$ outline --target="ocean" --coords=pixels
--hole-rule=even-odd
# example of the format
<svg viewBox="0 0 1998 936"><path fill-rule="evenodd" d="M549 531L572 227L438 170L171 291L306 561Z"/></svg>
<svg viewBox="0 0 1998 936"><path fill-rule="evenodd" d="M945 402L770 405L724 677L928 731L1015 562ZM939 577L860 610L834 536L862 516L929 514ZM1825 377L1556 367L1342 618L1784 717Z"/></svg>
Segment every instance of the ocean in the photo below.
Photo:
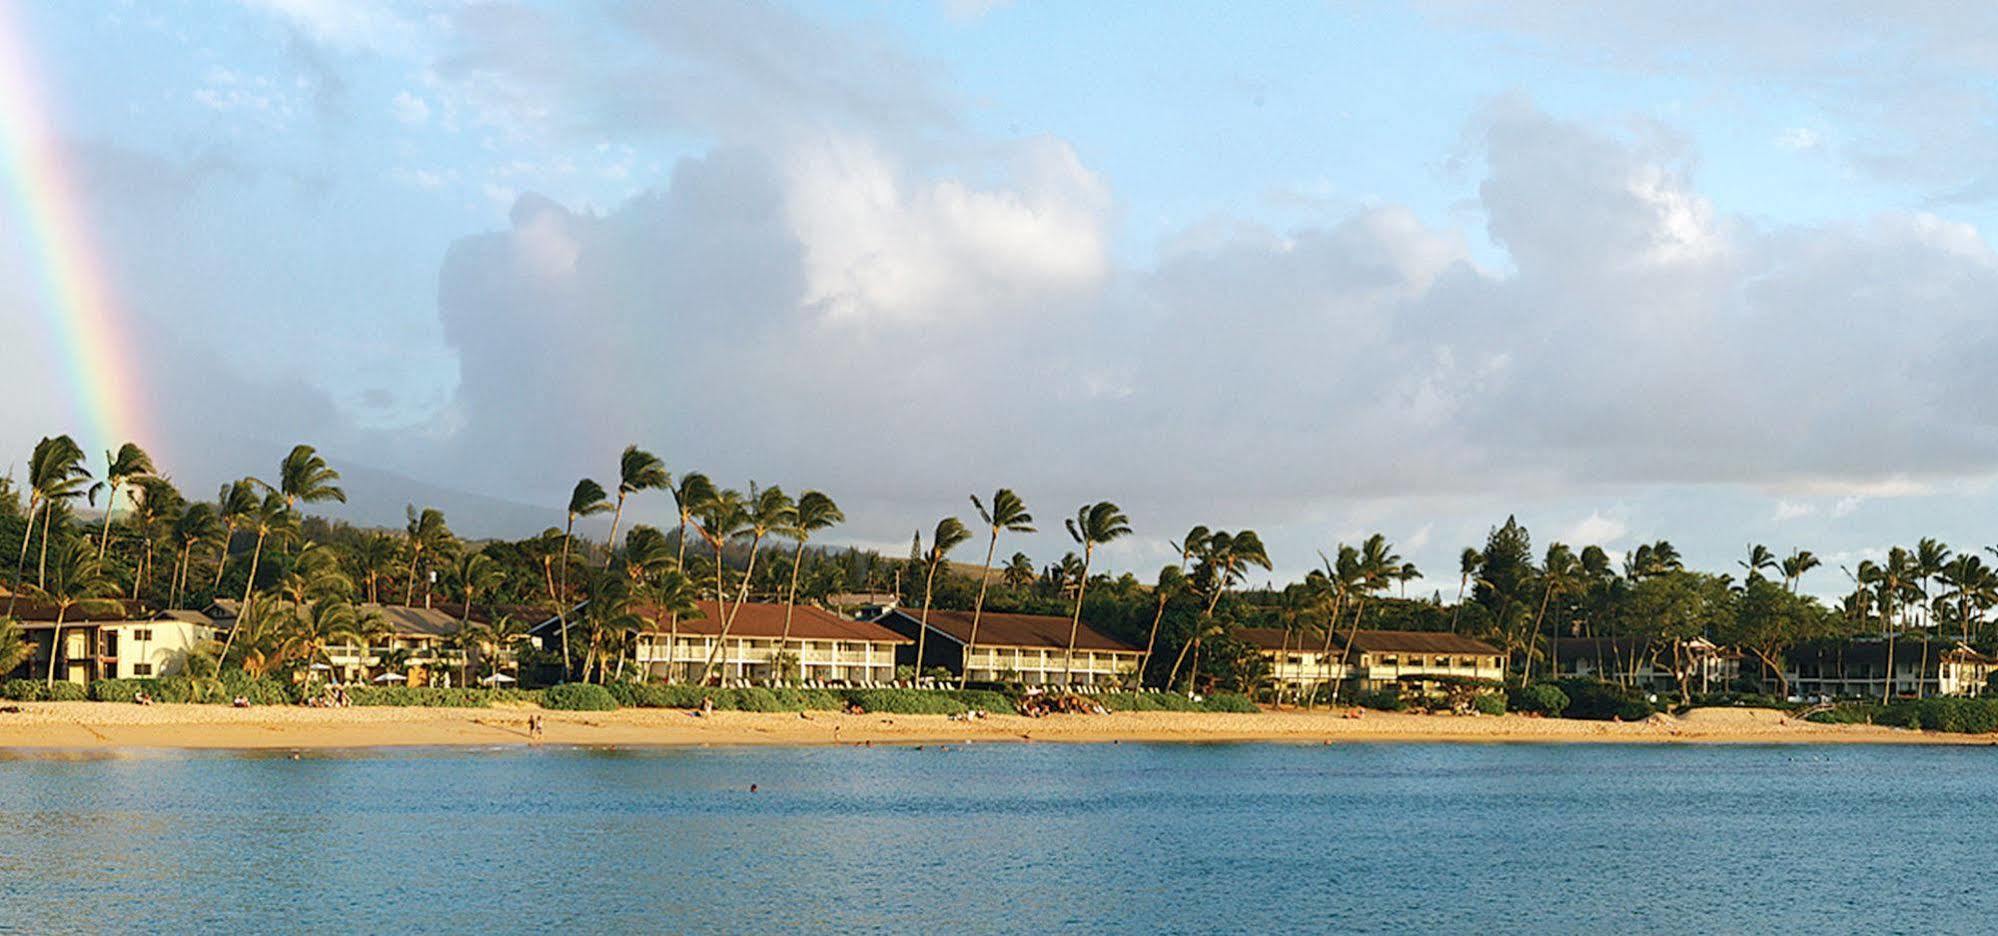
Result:
<svg viewBox="0 0 1998 936"><path fill-rule="evenodd" d="M984 744L819 748L390 750L308 754L148 752L66 757L0 755L0 931L416 932L1081 932L1662 932L1987 931L1998 927L1998 892L1988 885L1998 833L1998 747L1336 744Z"/></svg>

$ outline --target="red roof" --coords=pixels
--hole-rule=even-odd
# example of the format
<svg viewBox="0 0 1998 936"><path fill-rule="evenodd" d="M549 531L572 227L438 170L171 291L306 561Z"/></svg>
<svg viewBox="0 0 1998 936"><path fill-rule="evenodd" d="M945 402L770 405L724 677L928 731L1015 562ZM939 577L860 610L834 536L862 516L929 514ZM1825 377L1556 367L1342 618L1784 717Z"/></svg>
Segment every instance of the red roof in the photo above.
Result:
<svg viewBox="0 0 1998 936"><path fill-rule="evenodd" d="M1067 649L1072 618L1058 616L985 612L980 615L977 643L983 646L1013 646ZM931 609L928 614L928 626L962 643L969 642L973 614L969 611ZM1086 620L1076 630L1075 645L1077 649L1137 652L1141 649L1092 628ZM921 609L901 609L890 613L901 615L912 623L922 620Z"/></svg>
<svg viewBox="0 0 1998 936"><path fill-rule="evenodd" d="M819 608L801 604L793 610L790 631L791 639L813 640L862 641L884 643L912 643L910 639L874 623L846 619ZM770 603L730 603L729 609L735 616L728 633L732 637L777 638L785 633L786 605ZM681 634L718 635L723 623L715 601L699 601L700 614L694 617L682 616L676 627ZM649 621L659 619L658 625L647 625L650 633L669 633L674 629L665 617L647 607L636 611Z"/></svg>

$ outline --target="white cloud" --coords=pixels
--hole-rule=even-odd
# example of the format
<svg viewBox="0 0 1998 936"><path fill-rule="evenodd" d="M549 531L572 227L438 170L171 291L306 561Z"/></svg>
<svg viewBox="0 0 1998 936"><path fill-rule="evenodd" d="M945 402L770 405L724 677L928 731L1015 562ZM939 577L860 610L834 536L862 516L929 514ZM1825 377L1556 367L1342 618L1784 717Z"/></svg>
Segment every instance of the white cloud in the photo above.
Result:
<svg viewBox="0 0 1998 936"><path fill-rule="evenodd" d="M1783 129L1777 136L1775 142L1781 148L1797 151L1806 151L1818 149L1824 142L1818 132L1808 127L1791 127Z"/></svg>
<svg viewBox="0 0 1998 936"><path fill-rule="evenodd" d="M1584 546L1593 545L1607 548L1621 541L1628 533L1627 525L1620 519L1604 515L1599 511L1592 511L1589 516L1579 521L1562 532L1557 539L1577 549Z"/></svg>
<svg viewBox="0 0 1998 936"><path fill-rule="evenodd" d="M1817 509L1814 504L1785 500L1779 500L1775 507L1772 519L1776 522L1781 522L1814 515Z"/></svg>
<svg viewBox="0 0 1998 936"><path fill-rule="evenodd" d="M405 90L398 92L391 104L393 114L398 121L408 126L420 126L428 122L431 113L429 105L421 98Z"/></svg>

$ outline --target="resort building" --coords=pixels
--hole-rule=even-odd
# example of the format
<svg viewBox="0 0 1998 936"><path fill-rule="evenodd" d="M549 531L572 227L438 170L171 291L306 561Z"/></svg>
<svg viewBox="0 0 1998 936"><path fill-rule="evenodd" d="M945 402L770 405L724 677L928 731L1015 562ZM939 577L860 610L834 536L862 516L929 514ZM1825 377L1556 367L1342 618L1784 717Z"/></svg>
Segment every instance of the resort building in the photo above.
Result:
<svg viewBox="0 0 1998 936"><path fill-rule="evenodd" d="M1742 655L1726 651L1702 637L1678 643L1637 638L1561 638L1548 642L1547 667L1556 679L1574 677L1602 680L1650 692L1679 692L1682 672L1690 689L1695 692L1723 691L1735 685L1742 673Z"/></svg>
<svg viewBox="0 0 1998 936"><path fill-rule="evenodd" d="M1357 681L1362 690L1376 690L1399 684L1423 691L1433 691L1441 685L1439 678L1452 679L1472 678L1499 681L1505 677L1505 656L1500 650L1482 641L1459 635L1435 632L1359 630L1350 636L1341 633L1335 637L1335 653L1343 653L1347 668L1346 678Z"/></svg>
<svg viewBox="0 0 1998 936"><path fill-rule="evenodd" d="M1068 617L987 612L980 614L975 646L969 647L973 614L969 611L930 609L923 671L940 667L973 683L1018 682L1031 686L1080 685L1123 685L1134 681L1142 649L1094 629L1086 620L1077 627L1072 662L1068 656L1071 621ZM886 611L874 621L908 639L902 663L915 664L915 640L922 629L921 612L904 608Z"/></svg>
<svg viewBox="0 0 1998 936"><path fill-rule="evenodd" d="M189 651L217 634L213 622L201 613L184 611L147 614L135 601L92 611L72 607L62 616L59 645L56 632L57 609L51 605L22 603L14 609L24 634L34 647L30 659L7 677L45 679L49 675L51 653L55 653L55 678L83 685L98 679L172 676L183 672Z"/></svg>
<svg viewBox="0 0 1998 936"><path fill-rule="evenodd" d="M1245 628L1237 629L1235 636L1254 647L1264 657L1269 669L1269 678L1278 691L1313 696L1322 688L1345 679L1346 667L1341 661L1342 646L1334 640L1328 653L1323 632L1301 634L1281 628Z"/></svg>
<svg viewBox="0 0 1998 936"><path fill-rule="evenodd" d="M1891 645L1893 678L1891 688L1888 679L1890 644L1886 639L1814 642L1791 649L1786 656L1786 675L1792 695L1807 698L1880 698L1885 694L1902 697L1985 695L1990 677L1998 671L1998 659L1982 654L1961 643L1912 639L1896 639Z"/></svg>
<svg viewBox="0 0 1998 936"><path fill-rule="evenodd" d="M647 611L638 612L649 622L637 638L636 660L650 677L680 681L698 680L712 658L715 672L725 685L797 678L809 682L857 685L893 682L899 649L910 640L874 623L846 619L814 606L798 605L790 609L789 641L785 643L787 605L772 603L729 604L728 611L733 617L726 638L720 637L725 618L714 601L702 601L697 615L672 620Z"/></svg>

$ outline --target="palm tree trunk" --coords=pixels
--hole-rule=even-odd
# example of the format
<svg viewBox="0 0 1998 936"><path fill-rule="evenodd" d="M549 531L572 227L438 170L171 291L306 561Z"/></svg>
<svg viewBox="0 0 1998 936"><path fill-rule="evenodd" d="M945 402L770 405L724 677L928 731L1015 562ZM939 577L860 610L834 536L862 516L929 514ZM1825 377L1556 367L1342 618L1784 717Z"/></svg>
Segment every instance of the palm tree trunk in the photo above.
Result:
<svg viewBox="0 0 1998 936"><path fill-rule="evenodd" d="M1141 656L1138 666L1139 688L1143 688L1146 670L1154 652L1157 633L1160 627L1168 596L1162 588L1157 597L1154 619L1149 630L1145 651Z"/></svg>
<svg viewBox="0 0 1998 936"><path fill-rule="evenodd" d="M46 583L45 577L47 552L53 523L52 512L53 500L44 503L44 518L38 564L38 587L45 587Z"/></svg>
<svg viewBox="0 0 1998 936"><path fill-rule="evenodd" d="M932 564L926 579L923 609L919 623L919 631L914 670L914 685L920 689L923 674L923 669L928 623L927 623L932 601L932 590L936 567L941 564L943 557L939 556L936 562Z"/></svg>
<svg viewBox="0 0 1998 936"><path fill-rule="evenodd" d="M725 614L715 645L704 668L702 683L704 684L718 656L722 651L734 620L748 596L759 552L760 541L762 534L758 533L752 539L742 585L734 608ZM717 572L718 594L720 593L721 569L721 548L717 546Z"/></svg>
<svg viewBox="0 0 1998 936"><path fill-rule="evenodd" d="M1329 685L1332 681L1330 646L1343 609L1343 594L1335 594L1332 613L1325 629L1325 636L1320 656L1320 664L1324 677L1323 682ZM1315 706L1315 690L1311 703ZM1336 694L1331 701L1336 703Z"/></svg>
<svg viewBox="0 0 1998 936"><path fill-rule="evenodd" d="M785 621L777 652L780 659L788 649L788 641L791 628L797 593L798 582L805 540L799 539L794 556L794 566L791 574L786 605ZM799 671L802 678L802 654L799 656ZM779 675L780 681L784 676L780 669Z"/></svg>
<svg viewBox="0 0 1998 936"><path fill-rule="evenodd" d="M33 531L37 507L37 496L31 492L28 514L28 523L23 532L16 572L13 582L14 587L10 589L6 616L12 617L17 597L21 587L25 566L25 561Z"/></svg>
<svg viewBox="0 0 1998 936"><path fill-rule="evenodd" d="M228 531L222 543L218 546L217 555L217 566L214 580L211 586L211 593L219 593L219 586L225 570L229 547L232 543L236 528L233 524L228 526Z"/></svg>
<svg viewBox="0 0 1998 936"><path fill-rule="evenodd" d="M572 673L574 664L570 649L569 634L570 625L567 619L567 577L568 557L575 516L570 513L565 528L560 563L561 567L559 588L555 589L554 599L560 625L565 677Z"/></svg>
<svg viewBox="0 0 1998 936"><path fill-rule="evenodd" d="M410 565L409 579L406 584L405 607L411 606L413 602L413 594L418 571L418 565L421 555L421 545L413 544Z"/></svg>
<svg viewBox="0 0 1998 936"><path fill-rule="evenodd" d="M604 570L608 571L611 566L616 554L616 536L621 519L622 506L625 501L626 492L620 491L614 512L613 523L610 529L607 541L607 552Z"/></svg>
<svg viewBox="0 0 1998 936"><path fill-rule="evenodd" d="M1354 620L1341 654L1340 663L1340 668L1343 673L1349 665L1353 642L1356 638L1364 611L1366 600L1363 593L1356 603L1356 611ZM1331 702L1334 706L1338 705L1340 684L1336 683L1332 687Z"/></svg>
<svg viewBox="0 0 1998 936"><path fill-rule="evenodd" d="M47 686L52 688L55 678L57 656L61 649L62 630L68 605L64 603L58 603L58 615L54 624L47 680Z"/></svg>
<svg viewBox="0 0 1998 936"><path fill-rule="evenodd" d="M1177 678L1182 666L1186 660L1190 650L1196 645L1198 637L1193 635L1183 644L1176 658L1164 687L1168 691L1173 691L1177 684Z"/></svg>
<svg viewBox="0 0 1998 936"><path fill-rule="evenodd" d="M1086 544L1083 565L1078 579L1076 598L1071 624L1071 630L1064 658L1064 683L1072 686L1073 672L1073 653L1079 630L1079 620L1088 578L1088 571L1094 549Z"/></svg>
<svg viewBox="0 0 1998 936"><path fill-rule="evenodd" d="M1468 573L1460 576L1460 589L1456 603L1453 607L1453 611L1451 619L1451 634L1457 633L1457 628L1468 580Z"/></svg>
<svg viewBox="0 0 1998 936"><path fill-rule="evenodd" d="M115 501L119 488L119 482L112 481L107 499L99 550L97 561L101 564L106 556L112 523L112 514L115 507Z"/></svg>
<svg viewBox="0 0 1998 936"><path fill-rule="evenodd" d="M996 551L997 527L993 527L988 548L988 553L980 580L980 586L974 605L974 615L970 628L968 639L963 651L963 662L961 668L959 686L960 692L967 687L971 657L976 644L976 639L982 612L982 606L986 597L992 563ZM1142 679L1142 657L1139 672Z"/></svg>
<svg viewBox="0 0 1998 936"><path fill-rule="evenodd" d="M268 530L260 527L255 547L243 598L239 606L237 618L230 628L222 649L217 659L218 673L226 661L227 655L235 637L244 624L244 620L250 609L250 601L259 564L261 551Z"/></svg>

